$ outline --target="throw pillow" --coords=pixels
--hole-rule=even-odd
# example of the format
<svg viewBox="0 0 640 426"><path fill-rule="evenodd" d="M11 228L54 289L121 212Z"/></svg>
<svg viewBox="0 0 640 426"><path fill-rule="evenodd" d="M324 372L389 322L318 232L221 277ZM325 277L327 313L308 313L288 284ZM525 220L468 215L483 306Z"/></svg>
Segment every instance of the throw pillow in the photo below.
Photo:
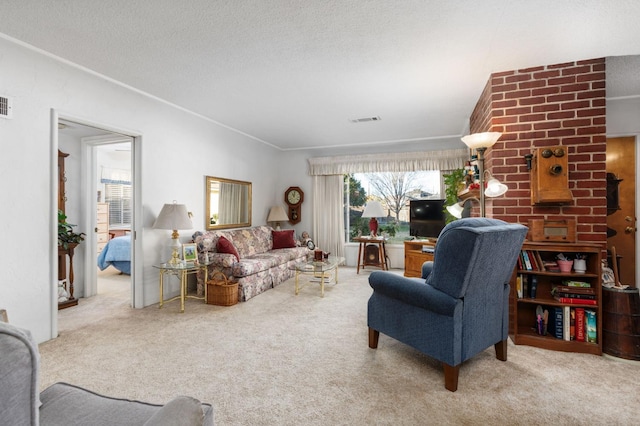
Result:
<svg viewBox="0 0 640 426"><path fill-rule="evenodd" d="M274 231L276 230L272 231L273 245L273 249L288 248L292 248L296 246L294 238L294 230Z"/></svg>
<svg viewBox="0 0 640 426"><path fill-rule="evenodd" d="M238 262L239 260L239 255L233 243L223 236L220 236L217 243L217 247L216 249L218 253L226 253L234 255L236 258Z"/></svg>

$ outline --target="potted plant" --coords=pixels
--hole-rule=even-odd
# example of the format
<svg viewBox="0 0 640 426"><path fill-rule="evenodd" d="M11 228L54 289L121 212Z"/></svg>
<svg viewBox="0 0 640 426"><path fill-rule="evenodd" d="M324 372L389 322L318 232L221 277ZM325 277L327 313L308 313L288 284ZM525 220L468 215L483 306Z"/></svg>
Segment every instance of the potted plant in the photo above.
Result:
<svg viewBox="0 0 640 426"><path fill-rule="evenodd" d="M466 173L464 169L460 168L451 171L451 173L443 175L445 187L445 205L446 223L450 223L456 219L446 210L446 206L452 205L458 202L458 191L465 185L464 181Z"/></svg>
<svg viewBox="0 0 640 426"><path fill-rule="evenodd" d="M58 247L67 250L72 244L76 245L83 241L86 234L84 233L76 233L72 230L75 225L70 224L66 222L67 217L62 210L58 210Z"/></svg>

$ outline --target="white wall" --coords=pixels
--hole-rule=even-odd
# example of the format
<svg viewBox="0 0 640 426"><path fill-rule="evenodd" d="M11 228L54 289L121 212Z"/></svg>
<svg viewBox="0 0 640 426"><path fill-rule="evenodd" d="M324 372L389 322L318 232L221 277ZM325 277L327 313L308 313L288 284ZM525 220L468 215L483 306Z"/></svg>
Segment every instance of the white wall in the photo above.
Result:
<svg viewBox="0 0 640 426"><path fill-rule="evenodd" d="M0 235L11 244L0 244L0 305L8 310L12 323L31 330L38 342L53 338L51 319L54 315L51 297L57 281L52 269L55 241L53 193L58 183L52 179L51 110L55 109L64 118L76 119L141 136L141 181L137 184L142 192L142 218L138 218L142 245L144 305L158 303L158 275L151 265L160 261L159 248L168 237L166 232L150 229L164 202L178 200L195 213L194 223L198 229L204 229L204 175L211 175L253 182L253 224L264 224L269 207L282 193L273 164L277 166L280 153L270 147L208 121L147 97L8 41L0 38L0 94L14 99L13 120L0 119L0 139L3 155L0 170L0 183L5 201L0 222ZM181 240L187 241L193 231L182 231ZM80 270L83 266L76 263L74 270ZM71 176L67 184L73 185Z"/></svg>

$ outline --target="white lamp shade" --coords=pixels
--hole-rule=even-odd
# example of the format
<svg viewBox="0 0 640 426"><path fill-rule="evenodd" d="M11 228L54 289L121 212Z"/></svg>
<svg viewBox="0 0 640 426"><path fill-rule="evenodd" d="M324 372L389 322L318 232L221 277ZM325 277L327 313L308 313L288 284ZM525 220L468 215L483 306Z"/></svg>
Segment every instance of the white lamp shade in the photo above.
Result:
<svg viewBox="0 0 640 426"><path fill-rule="evenodd" d="M193 225L188 213L186 206L183 204L178 204L174 203L172 204L165 204L162 209L158 217L154 223L153 228L157 229L176 230L184 230L193 229Z"/></svg>
<svg viewBox="0 0 640 426"><path fill-rule="evenodd" d="M501 136L503 134L499 132L485 132L483 133L479 133L471 134L461 138L464 143L471 149L484 148L488 148L494 145Z"/></svg>
<svg viewBox="0 0 640 426"><path fill-rule="evenodd" d="M383 208L380 202L376 201L370 201L366 205L362 215L363 218L371 218L384 217L385 215Z"/></svg>
<svg viewBox="0 0 640 426"><path fill-rule="evenodd" d="M493 198L494 197L499 197L507 192L508 188L505 184L503 184L495 178L491 178L487 183L485 191L485 196Z"/></svg>
<svg viewBox="0 0 640 426"><path fill-rule="evenodd" d="M274 206L270 208L269 215L268 214L267 222L275 222L288 221L289 219L286 213L282 207L280 206Z"/></svg>
<svg viewBox="0 0 640 426"><path fill-rule="evenodd" d="M458 219L462 218L462 213L464 209L463 207L464 201L463 202L457 203L446 207L447 211L454 217Z"/></svg>

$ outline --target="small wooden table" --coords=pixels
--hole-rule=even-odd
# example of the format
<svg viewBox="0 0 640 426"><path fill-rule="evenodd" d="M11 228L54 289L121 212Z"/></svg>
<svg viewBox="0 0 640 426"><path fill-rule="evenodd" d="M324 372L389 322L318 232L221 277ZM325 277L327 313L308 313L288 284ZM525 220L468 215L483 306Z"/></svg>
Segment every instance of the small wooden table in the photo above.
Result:
<svg viewBox="0 0 640 426"><path fill-rule="evenodd" d="M204 282L207 282L208 269L209 263L179 263L175 265L168 263L158 264L152 266L160 270L159 283L159 300L159 308L162 308L163 304L174 300L181 299L180 312L184 314L185 304L185 299L190 298L202 300L206 303L207 297L207 288L206 283L204 289L204 297L189 295L187 293L187 275L197 273L200 269L204 270ZM163 278L165 274L177 276L180 280L180 295L164 301L164 287Z"/></svg>
<svg viewBox="0 0 640 426"><path fill-rule="evenodd" d="M383 237L367 237L363 236L354 238L352 241L359 242L357 273L359 273L360 267L364 268L364 266L373 266L381 268L383 270L389 270L385 245L386 239Z"/></svg>

